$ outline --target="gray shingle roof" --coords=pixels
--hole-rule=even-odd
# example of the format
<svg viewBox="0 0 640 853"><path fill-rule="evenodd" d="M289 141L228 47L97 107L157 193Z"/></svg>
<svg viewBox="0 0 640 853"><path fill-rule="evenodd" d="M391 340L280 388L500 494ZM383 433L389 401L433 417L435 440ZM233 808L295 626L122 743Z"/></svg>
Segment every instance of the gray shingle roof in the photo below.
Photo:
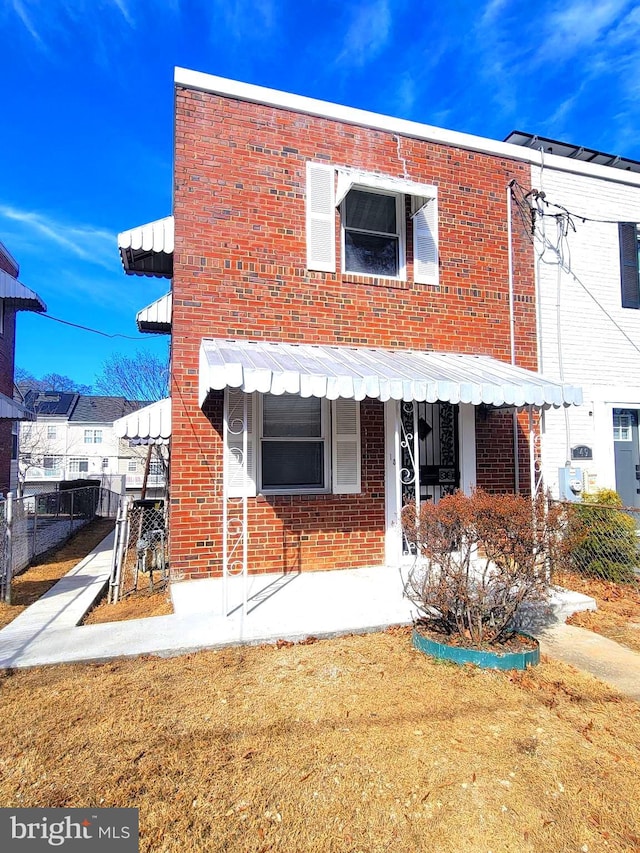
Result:
<svg viewBox="0 0 640 853"><path fill-rule="evenodd" d="M41 417L67 417L72 422L95 423L111 423L115 420L133 412L142 407L148 405L148 401L134 401L128 400L123 397L107 396L80 395L68 392L29 390L25 396L25 405Z"/></svg>

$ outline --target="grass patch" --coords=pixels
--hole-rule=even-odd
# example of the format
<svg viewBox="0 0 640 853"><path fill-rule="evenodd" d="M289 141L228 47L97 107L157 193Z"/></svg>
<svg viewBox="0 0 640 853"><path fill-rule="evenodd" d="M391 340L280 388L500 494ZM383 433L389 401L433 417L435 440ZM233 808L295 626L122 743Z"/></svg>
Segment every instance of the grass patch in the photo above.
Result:
<svg viewBox="0 0 640 853"><path fill-rule="evenodd" d="M97 546L114 529L114 521L110 519L95 519L73 535L61 548L40 557L33 565L13 579L11 590L12 605L0 602L0 628L5 627L31 604L35 602Z"/></svg>
<svg viewBox="0 0 640 853"><path fill-rule="evenodd" d="M303 644L229 649L168 660L148 659L14 671L1 675L3 746L0 756L0 801L5 806L139 806L142 851L280 853L414 853L421 850L455 853L483 851L628 851L640 847L640 802L635 795L639 770L640 706L591 678L550 660L525 673L507 674L436 664L410 646L410 628Z"/></svg>
<svg viewBox="0 0 640 853"><path fill-rule="evenodd" d="M571 624L591 630L630 648L640 653L640 589L638 584L619 584L596 578L590 578L574 572L564 572L553 578L554 582L573 590L589 595L596 600L598 610L594 612L587 611L574 614L567 621Z"/></svg>

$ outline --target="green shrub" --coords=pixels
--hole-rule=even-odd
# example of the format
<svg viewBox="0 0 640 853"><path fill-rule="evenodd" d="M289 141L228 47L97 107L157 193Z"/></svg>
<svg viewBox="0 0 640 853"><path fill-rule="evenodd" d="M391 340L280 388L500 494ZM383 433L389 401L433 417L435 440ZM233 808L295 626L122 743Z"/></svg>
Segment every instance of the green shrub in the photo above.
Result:
<svg viewBox="0 0 640 853"><path fill-rule="evenodd" d="M638 540L635 521L632 516L624 512L621 498L614 490L601 489L594 493L583 497L583 502L573 504L568 508L567 541L569 557L573 568L587 575L617 582L632 582L635 578L634 570L638 564Z"/></svg>

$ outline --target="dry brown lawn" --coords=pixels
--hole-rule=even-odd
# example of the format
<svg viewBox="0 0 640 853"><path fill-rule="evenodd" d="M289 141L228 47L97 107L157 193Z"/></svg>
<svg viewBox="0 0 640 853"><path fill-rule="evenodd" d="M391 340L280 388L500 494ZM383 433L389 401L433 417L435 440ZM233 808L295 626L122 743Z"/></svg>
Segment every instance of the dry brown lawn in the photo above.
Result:
<svg viewBox="0 0 640 853"><path fill-rule="evenodd" d="M557 583L570 589L589 595L596 600L598 610L594 612L580 612L571 617L567 622L599 633L640 653L640 587L636 585L617 584L599 579L586 577L574 572L564 572L555 579Z"/></svg>
<svg viewBox="0 0 640 853"><path fill-rule="evenodd" d="M13 579L11 593L12 605L0 601L0 628L4 627L12 621L28 606L36 601L100 543L114 527L114 521L109 519L95 519L77 533L55 552L44 555L33 565L24 572Z"/></svg>
<svg viewBox="0 0 640 853"><path fill-rule="evenodd" d="M617 695L594 679L550 660L524 674L503 674L433 662L411 648L408 629L290 646L241 648L196 654L170 660L148 659L14 671L0 676L3 745L0 750L0 803L5 806L139 806L142 851L326 853L427 853L631 851L640 849L640 799L638 795L640 705Z"/></svg>
<svg viewBox="0 0 640 853"><path fill-rule="evenodd" d="M123 599L114 604L110 604L104 599L97 604L85 617L82 624L93 624L107 622L113 622L157 616L173 614L173 609L168 587L151 590L145 588L148 582L145 578L143 586Z"/></svg>

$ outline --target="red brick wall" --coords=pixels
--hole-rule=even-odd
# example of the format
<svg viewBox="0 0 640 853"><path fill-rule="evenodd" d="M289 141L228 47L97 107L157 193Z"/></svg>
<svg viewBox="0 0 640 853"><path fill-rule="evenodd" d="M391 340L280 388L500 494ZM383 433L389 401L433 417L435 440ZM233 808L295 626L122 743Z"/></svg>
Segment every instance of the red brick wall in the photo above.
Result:
<svg viewBox="0 0 640 853"><path fill-rule="evenodd" d="M233 337L482 353L509 360L506 186L513 177L527 185L530 171L525 164L264 106L177 89L174 207L176 230L173 291L172 388L174 415L172 446L172 563L174 571L193 577L219 568L220 411L211 424L198 405L198 353L201 337ZM308 272L306 266L305 217L305 176L307 160L359 168L437 185L439 194L440 286L417 285L413 283L411 229L407 229L407 282L390 282L351 275ZM382 455L382 406L366 404L363 408L364 454L369 440L379 447L380 461L367 474L369 495L256 499L251 508L251 520L260 534L249 557L252 568L281 568L301 554L302 568L368 564L383 560L384 490ZM535 368L535 328L533 266L530 245L517 229L514 233L517 340L520 366ZM489 438L478 430L483 484L500 488L508 477L496 466L503 456L484 447ZM336 216L337 269L340 269L339 226Z"/></svg>

